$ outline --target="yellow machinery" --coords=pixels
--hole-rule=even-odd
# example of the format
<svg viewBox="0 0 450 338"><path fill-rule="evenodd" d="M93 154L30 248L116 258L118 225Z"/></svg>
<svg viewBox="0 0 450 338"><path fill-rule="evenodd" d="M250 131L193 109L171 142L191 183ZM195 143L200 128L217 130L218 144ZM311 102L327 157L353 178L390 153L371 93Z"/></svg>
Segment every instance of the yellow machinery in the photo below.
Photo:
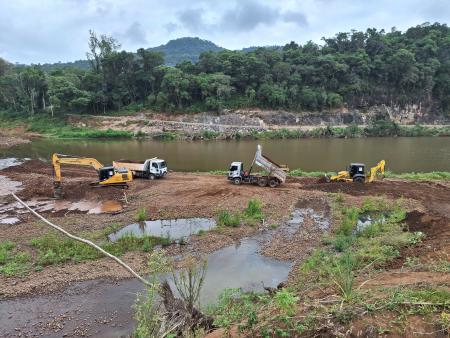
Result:
<svg viewBox="0 0 450 338"><path fill-rule="evenodd" d="M95 168L99 176L99 181L93 184L95 185L104 186L119 186L128 187L127 182L132 182L132 172L124 168L117 169L111 166L104 166L97 160L93 158L79 157L54 153L52 156L52 161L54 172L54 193L56 198L61 198L61 165L66 164L86 166L91 166Z"/></svg>
<svg viewBox="0 0 450 338"><path fill-rule="evenodd" d="M369 182L373 182L377 176L379 171L384 177L385 167L385 161L381 160L378 164L370 169L370 174L366 177L365 170L365 165L361 163L351 163L348 170L338 172L338 174L330 177L326 176L327 182L339 181L348 182L355 182L360 183Z"/></svg>

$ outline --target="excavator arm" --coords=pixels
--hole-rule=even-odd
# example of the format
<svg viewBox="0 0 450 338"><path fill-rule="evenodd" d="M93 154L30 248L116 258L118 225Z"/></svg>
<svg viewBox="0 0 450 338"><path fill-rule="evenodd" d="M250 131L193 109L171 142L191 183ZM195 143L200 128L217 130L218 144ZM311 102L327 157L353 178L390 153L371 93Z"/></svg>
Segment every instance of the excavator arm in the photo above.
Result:
<svg viewBox="0 0 450 338"><path fill-rule="evenodd" d="M378 172L380 172L384 177L385 169L385 160L381 160L378 164L370 169L370 176L368 177L368 181L369 183L374 181Z"/></svg>
<svg viewBox="0 0 450 338"><path fill-rule="evenodd" d="M93 158L79 157L72 156L59 154L54 153L52 157L52 162L54 170L55 178L55 182L61 182L61 164L69 164L86 166L90 166L94 167L98 171L104 165L97 160Z"/></svg>

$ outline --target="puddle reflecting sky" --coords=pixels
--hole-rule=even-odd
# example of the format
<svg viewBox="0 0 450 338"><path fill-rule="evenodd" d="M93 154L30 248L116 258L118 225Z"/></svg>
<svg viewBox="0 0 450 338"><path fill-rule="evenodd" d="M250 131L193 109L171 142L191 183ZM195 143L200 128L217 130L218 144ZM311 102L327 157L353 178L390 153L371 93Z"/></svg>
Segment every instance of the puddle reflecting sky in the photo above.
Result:
<svg viewBox="0 0 450 338"><path fill-rule="evenodd" d="M216 227L216 222L210 218L190 218L186 219L160 220L142 222L131 224L114 233L109 236L109 240L114 241L127 234L132 234L136 236L144 236L144 235L160 237L168 237L175 240L187 237L193 234L197 234L201 230L206 231Z"/></svg>

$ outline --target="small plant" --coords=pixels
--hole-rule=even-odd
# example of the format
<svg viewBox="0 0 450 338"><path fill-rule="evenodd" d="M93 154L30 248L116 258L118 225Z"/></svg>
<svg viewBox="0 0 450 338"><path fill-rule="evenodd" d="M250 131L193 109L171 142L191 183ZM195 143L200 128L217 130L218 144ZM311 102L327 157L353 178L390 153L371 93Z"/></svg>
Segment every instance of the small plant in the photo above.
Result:
<svg viewBox="0 0 450 338"><path fill-rule="evenodd" d="M337 192L339 193L336 193L335 198L336 203L342 203L344 201L344 197L342 193L341 192Z"/></svg>
<svg viewBox="0 0 450 338"><path fill-rule="evenodd" d="M202 236L206 233L205 230L201 229L197 232L198 237L199 236Z"/></svg>
<svg viewBox="0 0 450 338"><path fill-rule="evenodd" d="M199 264L195 258L191 256L187 260L185 266L177 272L172 272L173 281L181 297L185 302L190 310L191 312L195 306L200 306L199 302L200 292L203 285L206 274L207 266L207 260L202 260Z"/></svg>
<svg viewBox="0 0 450 338"><path fill-rule="evenodd" d="M296 309L296 305L299 299L299 298L295 296L292 292L285 288L284 288L280 290L275 294L274 299L276 305L281 312L286 315L291 316L295 314Z"/></svg>
<svg viewBox="0 0 450 338"><path fill-rule="evenodd" d="M352 300L354 296L354 281L355 279L354 275L353 270L356 264L355 258L353 257L351 253L347 252L335 262L333 270L331 272L332 280L337 286L341 294L342 299L347 302Z"/></svg>
<svg viewBox="0 0 450 338"><path fill-rule="evenodd" d="M275 223L272 223L270 226L271 229L277 229L278 227L279 226Z"/></svg>
<svg viewBox="0 0 450 338"><path fill-rule="evenodd" d="M419 258L417 257L406 257L406 259L404 265L406 267L410 268L417 267L419 264Z"/></svg>
<svg viewBox="0 0 450 338"><path fill-rule="evenodd" d="M250 199L248 203L247 207L244 211L244 215L248 218L254 219L259 221L263 219L262 208L262 202L256 199Z"/></svg>
<svg viewBox="0 0 450 338"><path fill-rule="evenodd" d="M218 219L218 224L219 226L223 226L238 227L241 223L240 214L238 213L231 214L228 210L222 210L219 212Z"/></svg>
<svg viewBox="0 0 450 338"><path fill-rule="evenodd" d="M417 231L419 232L414 232L411 238L410 239L409 244L413 244L414 245L422 241L426 236L423 232Z"/></svg>
<svg viewBox="0 0 450 338"><path fill-rule="evenodd" d="M450 332L450 313L443 311L440 315L438 321L445 333L449 334Z"/></svg>
<svg viewBox="0 0 450 338"><path fill-rule="evenodd" d="M145 207L140 207L142 208L139 208L136 216L136 220L139 222L145 221L147 218L147 211Z"/></svg>

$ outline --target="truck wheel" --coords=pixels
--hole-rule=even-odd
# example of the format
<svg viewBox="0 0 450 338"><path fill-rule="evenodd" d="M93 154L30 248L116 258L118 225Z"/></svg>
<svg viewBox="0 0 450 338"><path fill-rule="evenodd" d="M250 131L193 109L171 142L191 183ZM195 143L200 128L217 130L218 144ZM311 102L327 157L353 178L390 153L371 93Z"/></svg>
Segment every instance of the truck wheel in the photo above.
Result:
<svg viewBox="0 0 450 338"><path fill-rule="evenodd" d="M355 177L353 180L353 182L358 183L364 183L364 181L365 181L363 177Z"/></svg>
<svg viewBox="0 0 450 338"><path fill-rule="evenodd" d="M154 180L155 179L155 175L154 174L150 174L148 178L151 180Z"/></svg>
<svg viewBox="0 0 450 338"><path fill-rule="evenodd" d="M259 178L257 183L259 183L257 184L261 187L263 187L267 186L267 184L268 182L266 178L262 177L263 178Z"/></svg>
<svg viewBox="0 0 450 338"><path fill-rule="evenodd" d="M275 179L270 179L269 184L270 187L273 188L277 187L279 184L279 182Z"/></svg>
<svg viewBox="0 0 450 338"><path fill-rule="evenodd" d="M240 185L241 183L241 179L239 178L235 178L234 180L233 178L233 183L236 185Z"/></svg>

